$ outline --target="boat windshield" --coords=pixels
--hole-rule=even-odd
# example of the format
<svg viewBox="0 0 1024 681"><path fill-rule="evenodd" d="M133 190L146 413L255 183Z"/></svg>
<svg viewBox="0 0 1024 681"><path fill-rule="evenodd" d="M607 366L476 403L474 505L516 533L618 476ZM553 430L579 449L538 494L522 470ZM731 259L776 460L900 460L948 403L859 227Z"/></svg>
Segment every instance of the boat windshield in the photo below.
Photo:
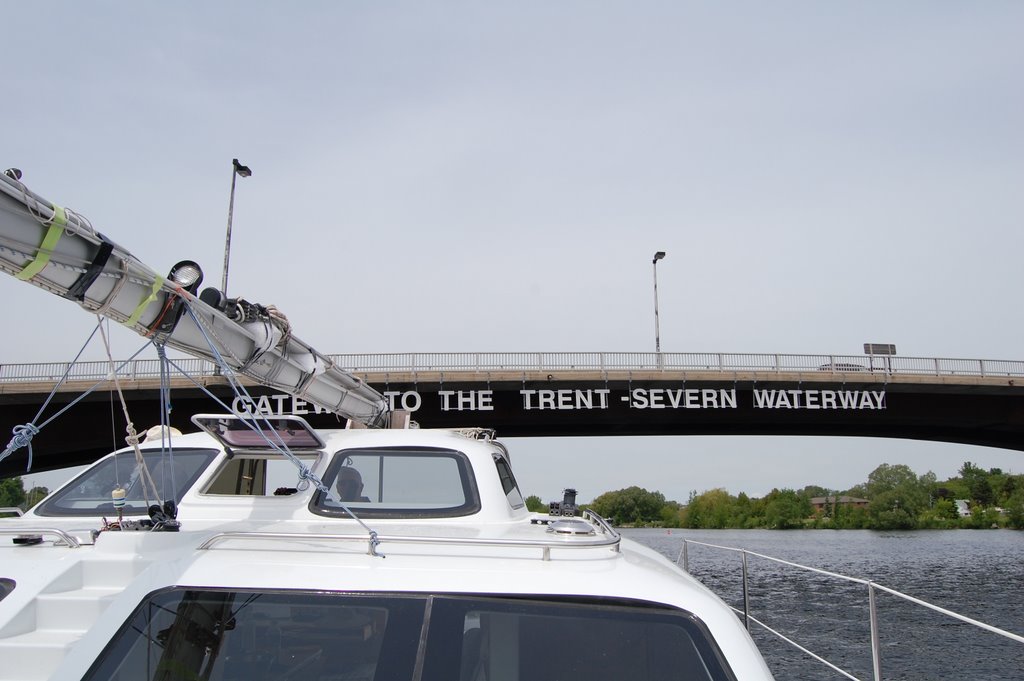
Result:
<svg viewBox="0 0 1024 681"><path fill-rule="evenodd" d="M137 463L133 452L122 452L105 459L83 472L62 489L41 503L33 512L40 516L110 516L115 514L112 496L113 489L120 488L125 490L124 515L147 515L149 505L170 499L179 500L211 462L218 452L214 449L193 449L167 450L142 450L143 458L161 498L153 499L150 485L143 489L141 468Z"/></svg>
<svg viewBox="0 0 1024 681"><path fill-rule="evenodd" d="M625 602L578 603L555 600L437 595L370 595L299 591L260 592L176 587L149 595L132 615L83 678L89 681L118 681L181 678L225 680L294 678L309 681L355 681L419 679L423 681L533 681L541 678L595 681L715 681L734 678L702 623L688 612Z"/></svg>
<svg viewBox="0 0 1024 681"><path fill-rule="evenodd" d="M323 477L324 484L333 492L329 500L321 491L315 495L310 505L312 511L320 515L345 516L341 501L361 517L452 517L476 513L480 507L479 497L468 459L463 453L449 449L425 447L393 447L389 448L367 448L342 450L334 456Z"/></svg>

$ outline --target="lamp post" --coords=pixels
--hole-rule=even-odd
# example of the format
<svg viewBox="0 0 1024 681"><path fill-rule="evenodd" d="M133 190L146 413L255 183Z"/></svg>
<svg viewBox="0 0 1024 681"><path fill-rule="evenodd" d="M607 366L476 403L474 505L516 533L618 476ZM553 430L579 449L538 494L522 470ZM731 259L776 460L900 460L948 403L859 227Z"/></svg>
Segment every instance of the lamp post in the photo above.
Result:
<svg viewBox="0 0 1024 681"><path fill-rule="evenodd" d="M655 327L656 353L660 354L660 332L659 325L658 302L657 277L657 262L665 257L666 253L662 251L658 251L654 255L652 262L653 266L654 280L654 311Z"/></svg>
<svg viewBox="0 0 1024 681"><path fill-rule="evenodd" d="M227 288L229 264L234 199L235 194L236 176L247 177L252 175L250 167L240 164L237 158L232 160L233 167L228 216L222 282L221 293L226 299L227 295Z"/></svg>

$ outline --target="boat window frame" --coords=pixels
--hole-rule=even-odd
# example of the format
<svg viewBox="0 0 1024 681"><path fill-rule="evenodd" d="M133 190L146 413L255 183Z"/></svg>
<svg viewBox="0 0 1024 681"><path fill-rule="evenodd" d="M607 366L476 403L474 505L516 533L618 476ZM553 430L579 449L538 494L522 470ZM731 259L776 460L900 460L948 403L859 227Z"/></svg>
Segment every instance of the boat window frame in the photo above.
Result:
<svg viewBox="0 0 1024 681"><path fill-rule="evenodd" d="M644 627L649 625L674 627L693 644L684 661L703 668L709 681L737 681L734 673L706 624L690 610L668 604L618 597L585 597L556 594L536 594L367 591L328 590L311 587L299 589L170 585L145 594L98 653L82 677L83 681L101 681L122 677L133 670L122 668L131 656L142 655L149 660L146 632L173 613L167 632L182 624L183 605L191 594L198 615L209 616L201 604L221 598L223 603L242 603L242 607L232 611L232 631L251 624L234 618L246 608L253 622L263 621L247 605L256 603L261 596L270 596L269 611L289 612L295 629L301 629L305 616L291 608L322 608L325 614L341 615L347 608L384 611L383 625L373 633L379 635L373 673L408 671L411 678L432 681L461 679L460 671L474 658L468 633L473 616L506 617L522 632L531 633L530 618L555 618L569 623L576 619L582 626L577 630L579 641L600 651L601 640L593 623L604 619L612 624L629 622L639 626L633 634L645 634ZM529 642L513 641L508 652L521 662L530 649ZM677 670L667 656L649 670L653 673ZM501 645L507 642L502 636L508 629L491 629L489 636ZM245 669L221 668L222 673L237 673ZM210 663L208 656L197 662L201 667ZM185 620L185 631L192 631L191 620ZM482 629L486 621L480 617L475 623ZM687 678L680 669L673 679ZM246 642L241 630L234 637L241 636L240 643ZM282 629L292 639L293 632ZM238 645L225 639L227 646Z"/></svg>
<svg viewBox="0 0 1024 681"><path fill-rule="evenodd" d="M216 440L227 451L260 450L278 446L292 451L307 450L320 450L326 446L322 438L303 417L294 415L236 414L196 414L191 419L193 423Z"/></svg>
<svg viewBox="0 0 1024 681"><path fill-rule="evenodd" d="M370 456L391 453L397 456L421 453L425 456L451 458L457 465L465 501L461 505L432 508L414 508L388 507L384 505L367 506L360 502L345 502L359 518L392 518L415 519L462 517L478 513L482 506L471 460L464 452L449 447L406 445L384 446L345 447L334 452L321 478L330 491L333 499L338 501L334 484L340 469L350 456ZM314 515L346 518L351 517L343 508L329 507L324 504L326 497L322 490L316 490L307 507Z"/></svg>
<svg viewBox="0 0 1024 681"><path fill-rule="evenodd" d="M510 614L530 608L524 614L531 616L546 615L565 616L574 610L591 615L599 613L624 613L635 619L666 622L672 620L686 631L698 654L707 669L711 681L738 681L719 646L705 623L691 611L669 604L617 597L570 596L555 594L462 594L440 593L431 595L432 601L429 610L430 626L425 632L424 655L416 661L423 664L423 680L461 679L459 674L452 675L450 641L439 643L430 639L434 632L447 633L452 630L452 622L444 622L462 612L464 621L472 605L485 604L493 612L505 611ZM589 628L583 634L594 646L598 642ZM460 642L460 655L454 660L461 664L463 656Z"/></svg>
<svg viewBox="0 0 1024 681"><path fill-rule="evenodd" d="M57 507L58 502L69 495L72 489L104 465L118 457L123 457L134 467L134 452L130 449L119 451L104 457L84 470L43 500L32 509L32 514L43 517L98 517L116 515L112 499L104 502L95 508L71 509ZM178 482L177 489L172 491L172 500L179 501L191 490L216 459L222 451L214 447L191 446L170 448L141 448L142 455L147 464L152 464L154 459L158 464L161 456L180 456L201 453L206 455L206 461L195 468L191 475L183 481ZM148 516L149 507L141 508L127 501L121 515L126 516ZM167 500L153 499L150 504Z"/></svg>

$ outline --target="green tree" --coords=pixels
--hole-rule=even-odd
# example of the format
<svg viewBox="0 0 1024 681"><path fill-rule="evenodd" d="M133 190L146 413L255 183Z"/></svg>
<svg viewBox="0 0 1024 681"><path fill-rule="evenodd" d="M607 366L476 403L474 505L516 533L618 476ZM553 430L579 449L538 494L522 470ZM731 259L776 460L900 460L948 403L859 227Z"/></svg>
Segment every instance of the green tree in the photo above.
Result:
<svg viewBox="0 0 1024 681"><path fill-rule="evenodd" d="M1007 501L1005 508L1007 515L1009 526L1016 529L1024 529L1024 488L1017 490Z"/></svg>
<svg viewBox="0 0 1024 681"><path fill-rule="evenodd" d="M797 491L797 494L808 499L816 497L825 497L833 495L833 491L827 488L816 485L809 485Z"/></svg>
<svg viewBox="0 0 1024 681"><path fill-rule="evenodd" d="M674 501L667 501L660 511L661 522L663 527L671 528L682 527L681 507L679 503Z"/></svg>
<svg viewBox="0 0 1024 681"><path fill-rule="evenodd" d="M959 520L959 512L953 499L945 498L937 500L934 506L935 516L950 520Z"/></svg>
<svg viewBox="0 0 1024 681"><path fill-rule="evenodd" d="M931 491L935 484L935 476L931 472L919 477L906 465L881 464L869 476L865 490L870 501L868 509L871 527L875 529L913 529L916 525L916 518L930 506Z"/></svg>
<svg viewBox="0 0 1024 681"><path fill-rule="evenodd" d="M740 492L736 497L732 507L731 517L729 527L734 528L745 528L754 527L753 513L753 502L746 493Z"/></svg>
<svg viewBox="0 0 1024 681"><path fill-rule="evenodd" d="M548 512L548 505L543 502L539 496L535 495L530 495L525 500L527 509L532 512Z"/></svg>
<svg viewBox="0 0 1024 681"><path fill-rule="evenodd" d="M0 479L0 507L20 507L24 504L26 497L22 479L19 477Z"/></svg>
<svg viewBox="0 0 1024 681"><path fill-rule="evenodd" d="M696 529L722 529L730 527L730 520L733 515L735 500L725 489L717 488L706 491L699 495L692 495L687 505L684 517L684 526Z"/></svg>
<svg viewBox="0 0 1024 681"><path fill-rule="evenodd" d="M658 521L661 517L661 510L666 502L664 495L657 491L651 492L636 485L625 489L605 493L595 498L590 506L600 515L611 520L616 524L643 524Z"/></svg>
<svg viewBox="0 0 1024 681"><path fill-rule="evenodd" d="M959 472L963 480L971 499L984 506L989 506L993 504L995 500L993 489L989 479L989 473L968 461L963 464Z"/></svg>
<svg viewBox="0 0 1024 681"><path fill-rule="evenodd" d="M788 529L802 527L806 518L812 514L809 499L803 497L793 490L789 489L773 489L765 498L764 518L765 526L774 529Z"/></svg>

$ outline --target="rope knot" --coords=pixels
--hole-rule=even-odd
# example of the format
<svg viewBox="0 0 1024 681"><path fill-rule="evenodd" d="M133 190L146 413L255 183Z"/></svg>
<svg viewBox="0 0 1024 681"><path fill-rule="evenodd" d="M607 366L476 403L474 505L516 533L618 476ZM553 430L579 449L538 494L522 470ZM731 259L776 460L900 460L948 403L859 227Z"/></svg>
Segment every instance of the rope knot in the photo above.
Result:
<svg viewBox="0 0 1024 681"><path fill-rule="evenodd" d="M377 548L381 543L377 532L372 529L368 529L369 539L369 548L368 552L371 556L383 558L386 556L377 552Z"/></svg>
<svg viewBox="0 0 1024 681"><path fill-rule="evenodd" d="M39 428L32 423L15 426L12 430L13 436L5 450L0 455L0 461L1 461L15 451L23 447L28 447L29 451L28 456L28 464L27 471L31 470L33 455L31 443L33 437L40 432Z"/></svg>
<svg viewBox="0 0 1024 681"><path fill-rule="evenodd" d="M299 491L304 491L309 488L311 481L318 482L314 477L310 468L304 465L299 466L298 475L298 481L296 487Z"/></svg>
<svg viewBox="0 0 1024 681"><path fill-rule="evenodd" d="M31 423L26 424L13 427L13 437L8 448L14 450L25 446L29 446L33 437L40 432L38 427Z"/></svg>
<svg viewBox="0 0 1024 681"><path fill-rule="evenodd" d="M127 424L126 429L127 435L125 439L126 443L134 447L138 445L140 438L134 427L133 422L129 421Z"/></svg>

